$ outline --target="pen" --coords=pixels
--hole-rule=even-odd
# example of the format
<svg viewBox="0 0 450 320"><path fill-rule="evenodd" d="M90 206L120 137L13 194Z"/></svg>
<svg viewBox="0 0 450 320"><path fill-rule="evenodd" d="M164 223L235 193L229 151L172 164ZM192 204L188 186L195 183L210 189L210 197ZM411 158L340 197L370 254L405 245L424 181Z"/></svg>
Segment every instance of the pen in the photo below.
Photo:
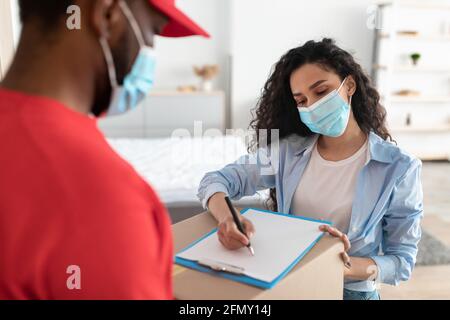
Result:
<svg viewBox="0 0 450 320"><path fill-rule="evenodd" d="M243 226L240 219L239 220L238 214L235 210L228 196L226 196L225 199L226 202L233 217L233 219L239 231L243 234L247 236L246 234ZM250 241L249 244L247 246L248 249L252 255L253 257L255 254L253 247L252 247Z"/></svg>

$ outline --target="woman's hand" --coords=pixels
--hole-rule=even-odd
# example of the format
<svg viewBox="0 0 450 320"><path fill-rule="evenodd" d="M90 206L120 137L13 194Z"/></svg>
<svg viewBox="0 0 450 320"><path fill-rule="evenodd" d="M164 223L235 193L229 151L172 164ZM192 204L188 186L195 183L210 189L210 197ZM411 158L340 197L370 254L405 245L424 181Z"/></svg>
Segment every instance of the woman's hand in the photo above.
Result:
<svg viewBox="0 0 450 320"><path fill-rule="evenodd" d="M350 242L346 234L343 233L337 229L332 227L328 225L323 225L318 228L323 232L326 232L332 236L338 238L343 242L344 246L344 251L340 254L346 268L344 272L344 277L349 279L358 280L369 280L373 281L377 279L378 273L378 269L375 261L370 258L364 257L354 257L350 258L347 252L348 252L351 246Z"/></svg>
<svg viewBox="0 0 450 320"><path fill-rule="evenodd" d="M211 213L219 223L218 230L218 234L219 240L225 248L232 250L236 250L246 246L249 244L249 238L251 238L255 232L255 228L251 222L240 215L239 216L246 232L246 235L241 233L234 222L231 212L225 200L225 194L220 192L213 195L208 202L208 208Z"/></svg>
<svg viewBox="0 0 450 320"><path fill-rule="evenodd" d="M230 217L225 218L219 225L218 230L218 234L219 240L226 249L232 250L236 250L245 247L249 244L249 239L255 234L255 229L251 221L241 216L240 218L246 232L247 236L241 233L238 229L230 213Z"/></svg>
<svg viewBox="0 0 450 320"><path fill-rule="evenodd" d="M343 242L344 246L344 250L341 254L341 257L347 269L350 269L352 266L350 258L347 252L348 252L351 247L351 244L346 234L343 233L337 229L332 227L328 225L323 225L319 227L320 231L325 232L326 232L332 236L338 238Z"/></svg>

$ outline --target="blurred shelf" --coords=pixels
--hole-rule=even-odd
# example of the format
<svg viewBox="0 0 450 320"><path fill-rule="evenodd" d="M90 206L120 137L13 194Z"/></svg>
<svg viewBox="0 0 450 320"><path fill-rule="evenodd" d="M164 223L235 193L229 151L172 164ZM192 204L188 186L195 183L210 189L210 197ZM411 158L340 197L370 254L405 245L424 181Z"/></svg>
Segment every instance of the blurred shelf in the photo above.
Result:
<svg viewBox="0 0 450 320"><path fill-rule="evenodd" d="M399 65L393 67L392 70L396 72L427 72L446 73L450 73L450 65L449 67L427 66L403 66ZM384 65L374 65L374 68L378 70L382 70L386 71L388 70L388 66Z"/></svg>
<svg viewBox="0 0 450 320"><path fill-rule="evenodd" d="M443 133L447 132L450 133L450 123L449 125L429 126L422 126L424 127L416 126L418 127L410 126L398 127L394 127L390 129L393 133L434 133L439 132Z"/></svg>
<svg viewBox="0 0 450 320"><path fill-rule="evenodd" d="M387 100L391 102L404 103L449 103L450 101L450 96L397 96L393 95L387 98L385 97L382 98L383 102Z"/></svg>
<svg viewBox="0 0 450 320"><path fill-rule="evenodd" d="M431 41L450 42L450 35L419 35L411 35L397 34L393 36L397 39L405 40L409 40ZM391 35L386 33L381 33L377 36L382 39L387 39L391 38Z"/></svg>
<svg viewBox="0 0 450 320"><path fill-rule="evenodd" d="M417 152L413 152L415 155L417 157L423 161L450 161L450 153L446 153L445 151L441 153L431 153Z"/></svg>
<svg viewBox="0 0 450 320"><path fill-rule="evenodd" d="M391 1L383 0L378 0L374 2L380 6L390 6L395 4L398 6L409 8L425 9L436 10L450 10L450 2L446 2L441 0L435 1L430 0L422 1L417 0L413 1L409 0L405 1L406 0L394 0L396 1L390 0Z"/></svg>

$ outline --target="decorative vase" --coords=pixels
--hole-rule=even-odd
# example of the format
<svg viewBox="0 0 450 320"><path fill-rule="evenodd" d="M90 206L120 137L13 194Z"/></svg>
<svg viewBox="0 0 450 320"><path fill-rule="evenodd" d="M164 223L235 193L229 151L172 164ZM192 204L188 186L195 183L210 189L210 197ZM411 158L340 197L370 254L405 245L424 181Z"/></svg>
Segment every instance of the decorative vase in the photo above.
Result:
<svg viewBox="0 0 450 320"><path fill-rule="evenodd" d="M209 92L213 91L213 81L211 80L206 80L206 79L202 81L201 85L201 89L202 91Z"/></svg>

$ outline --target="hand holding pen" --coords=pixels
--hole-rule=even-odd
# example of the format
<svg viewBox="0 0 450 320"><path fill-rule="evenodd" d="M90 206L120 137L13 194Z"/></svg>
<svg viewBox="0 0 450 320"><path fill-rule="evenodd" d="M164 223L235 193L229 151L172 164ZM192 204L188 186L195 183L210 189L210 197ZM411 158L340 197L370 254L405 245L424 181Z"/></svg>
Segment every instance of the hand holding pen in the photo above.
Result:
<svg viewBox="0 0 450 320"><path fill-rule="evenodd" d="M239 249L243 247L247 247L250 253L254 253L253 249L251 246L250 240L254 233L255 233L255 229L252 223L237 212L231 204L231 202L227 197L226 200L228 207L228 212L225 218L219 223L218 232L219 240L223 246L230 250L235 250ZM236 221L239 221L239 224L236 224Z"/></svg>

